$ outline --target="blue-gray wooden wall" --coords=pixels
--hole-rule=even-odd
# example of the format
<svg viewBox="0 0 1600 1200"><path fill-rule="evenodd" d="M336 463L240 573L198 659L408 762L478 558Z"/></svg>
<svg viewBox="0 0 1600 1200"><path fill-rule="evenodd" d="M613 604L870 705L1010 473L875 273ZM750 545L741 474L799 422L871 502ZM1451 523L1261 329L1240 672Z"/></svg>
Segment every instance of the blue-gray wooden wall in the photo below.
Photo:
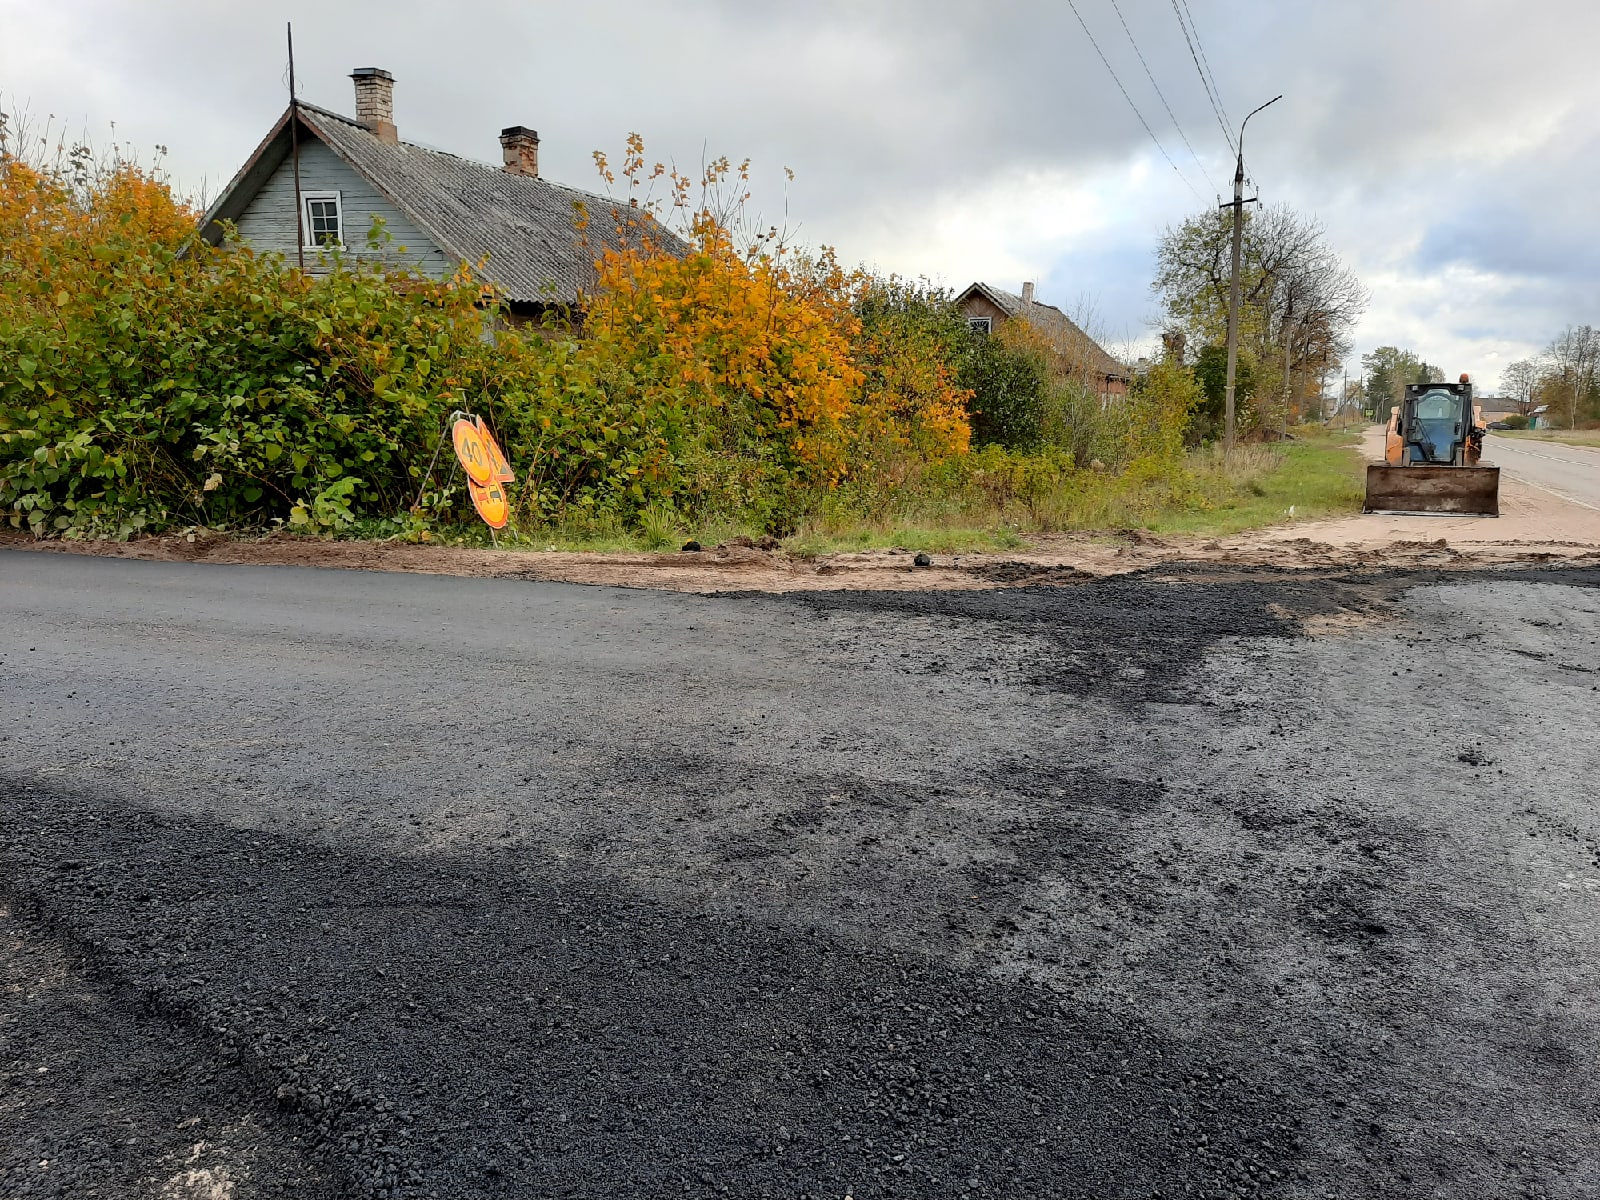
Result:
<svg viewBox="0 0 1600 1200"><path fill-rule="evenodd" d="M407 262L434 276L448 276L459 264L440 250L431 240L342 159L319 140L306 135L300 143L300 185L302 193L336 191L340 193L344 254L365 258L378 257ZM236 222L241 239L257 251L278 250L292 263L296 254L296 222L293 167L288 156L254 197ZM375 216L383 218L392 240L376 255L367 246L367 236ZM326 268L317 261L324 256L307 249L306 266L311 273Z"/></svg>

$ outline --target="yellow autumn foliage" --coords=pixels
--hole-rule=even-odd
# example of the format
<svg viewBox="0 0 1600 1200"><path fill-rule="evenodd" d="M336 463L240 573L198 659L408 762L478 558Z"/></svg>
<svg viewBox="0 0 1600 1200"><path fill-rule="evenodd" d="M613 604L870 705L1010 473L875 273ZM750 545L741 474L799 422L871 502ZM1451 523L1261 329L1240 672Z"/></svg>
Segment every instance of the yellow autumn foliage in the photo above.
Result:
<svg viewBox="0 0 1600 1200"><path fill-rule="evenodd" d="M585 337L610 346L639 372L678 390L693 419L705 420L717 453L774 457L803 483L831 485L879 468L887 457L917 456L931 461L967 451L971 433L965 409L970 394L957 385L949 345L902 320L862 321L884 284L859 270L845 270L828 247L812 255L796 255L775 228L741 235L750 164L716 160L697 181L659 164L647 166L642 142L635 134L629 139L620 170L632 193L664 181L665 197L633 197L620 207L615 229L620 236L639 211L668 221L676 214L687 250L677 254L646 233L598 256L598 287L588 306ZM606 183L617 180L605 155L595 157Z"/></svg>
<svg viewBox="0 0 1600 1200"><path fill-rule="evenodd" d="M849 421L862 376L851 360L851 339L855 326L847 302L829 303L797 295L790 269L775 255L750 259L736 251L730 232L705 213L695 218L689 252L678 257L646 246L609 251L600 258L598 287L585 320L585 337L610 347L657 383L675 389L692 411L702 415L731 443L776 439L793 467L823 479L845 471Z"/></svg>

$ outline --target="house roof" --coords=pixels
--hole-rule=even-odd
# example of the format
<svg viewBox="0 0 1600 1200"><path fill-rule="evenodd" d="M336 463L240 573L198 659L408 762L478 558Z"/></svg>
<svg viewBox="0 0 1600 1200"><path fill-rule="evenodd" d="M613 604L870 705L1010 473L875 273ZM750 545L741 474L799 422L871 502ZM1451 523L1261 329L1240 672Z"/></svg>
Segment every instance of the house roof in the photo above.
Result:
<svg viewBox="0 0 1600 1200"><path fill-rule="evenodd" d="M1519 403L1514 397L1496 396L1480 396L1475 398L1475 403L1486 413L1508 413L1521 411Z"/></svg>
<svg viewBox="0 0 1600 1200"><path fill-rule="evenodd" d="M301 101L296 105L301 127L326 144L449 255L473 265L488 258L479 273L514 303L574 303L595 284L594 262L603 248L616 248L622 240L616 229L649 226L656 243L680 253L684 244L638 208L540 178L519 175L415 143L384 141L355 120ZM201 228L210 241L221 239L220 220L236 220L290 151L288 109L207 213ZM577 223L580 205L588 221L587 242Z"/></svg>
<svg viewBox="0 0 1600 1200"><path fill-rule="evenodd" d="M1054 306L1034 301L1024 301L1021 296L990 284L975 282L958 297L958 304L976 293L985 297L1008 317L1023 319L1045 336L1057 351L1097 376L1128 381L1131 375L1129 368L1115 359L1064 313Z"/></svg>

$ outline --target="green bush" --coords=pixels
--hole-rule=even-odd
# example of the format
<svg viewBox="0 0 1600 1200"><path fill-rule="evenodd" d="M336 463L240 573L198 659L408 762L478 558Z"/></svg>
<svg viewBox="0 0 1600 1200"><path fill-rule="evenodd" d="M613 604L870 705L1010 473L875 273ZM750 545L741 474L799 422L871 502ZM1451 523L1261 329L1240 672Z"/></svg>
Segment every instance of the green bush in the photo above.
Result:
<svg viewBox="0 0 1600 1200"><path fill-rule="evenodd" d="M1200 401L1194 409L1185 431L1185 443L1191 447L1222 439L1225 428L1226 369L1226 350L1224 345L1214 344L1202 347L1191 371L1200 389ZM1235 388L1236 412L1240 418L1250 409L1255 394L1254 361L1248 350L1241 349L1237 358Z"/></svg>
<svg viewBox="0 0 1600 1200"><path fill-rule="evenodd" d="M999 334L990 335L969 331L959 361L959 383L973 394L970 403L974 445L994 444L1013 449L1025 449L1039 445L1046 435L1043 428L1048 400L1050 381L1046 356L1038 347L1024 342L1015 342Z"/></svg>
<svg viewBox="0 0 1600 1200"><path fill-rule="evenodd" d="M667 259L644 252L607 258L586 334L504 328L494 299L466 269L442 282L369 256L332 255L309 275L236 243L207 247L195 237L195 219L160 182L130 167L30 167L9 153L0 124L0 496L4 519L38 535L122 537L174 527L347 529L404 515L409 533L472 517L459 474L441 439L458 409L486 417L519 477L509 490L517 528L640 529L657 541L672 523L757 525L776 534L790 530L840 478L874 479L910 460L966 451L969 430L953 361L965 332L945 300L900 286L867 292L855 313L853 278L833 267L797 276L772 259L744 260L726 249L726 231L700 226L724 251ZM370 234L375 249L387 238L380 224ZM772 323L777 297L786 321Z"/></svg>
<svg viewBox="0 0 1600 1200"><path fill-rule="evenodd" d="M16 304L0 311L0 359L15 367L0 374L0 499L13 525L41 532L117 537L170 526L256 527L273 522L335 530L363 516L400 514L412 503L453 409L500 409L500 366L487 343L475 286L427 281L343 261L315 281L288 269L280 258L233 247L155 245L111 233L78 262L58 263L53 320ZM435 489L430 501L445 510L461 498Z"/></svg>

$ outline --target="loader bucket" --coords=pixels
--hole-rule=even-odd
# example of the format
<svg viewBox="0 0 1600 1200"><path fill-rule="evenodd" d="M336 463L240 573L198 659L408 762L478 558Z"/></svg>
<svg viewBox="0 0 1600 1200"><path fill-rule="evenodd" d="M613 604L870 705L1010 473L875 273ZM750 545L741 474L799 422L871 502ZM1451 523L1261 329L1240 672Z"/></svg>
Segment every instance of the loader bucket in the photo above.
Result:
<svg viewBox="0 0 1600 1200"><path fill-rule="evenodd" d="M1412 465L1396 466L1368 465L1364 512L1371 513L1499 516L1498 489L1500 469L1495 466Z"/></svg>

